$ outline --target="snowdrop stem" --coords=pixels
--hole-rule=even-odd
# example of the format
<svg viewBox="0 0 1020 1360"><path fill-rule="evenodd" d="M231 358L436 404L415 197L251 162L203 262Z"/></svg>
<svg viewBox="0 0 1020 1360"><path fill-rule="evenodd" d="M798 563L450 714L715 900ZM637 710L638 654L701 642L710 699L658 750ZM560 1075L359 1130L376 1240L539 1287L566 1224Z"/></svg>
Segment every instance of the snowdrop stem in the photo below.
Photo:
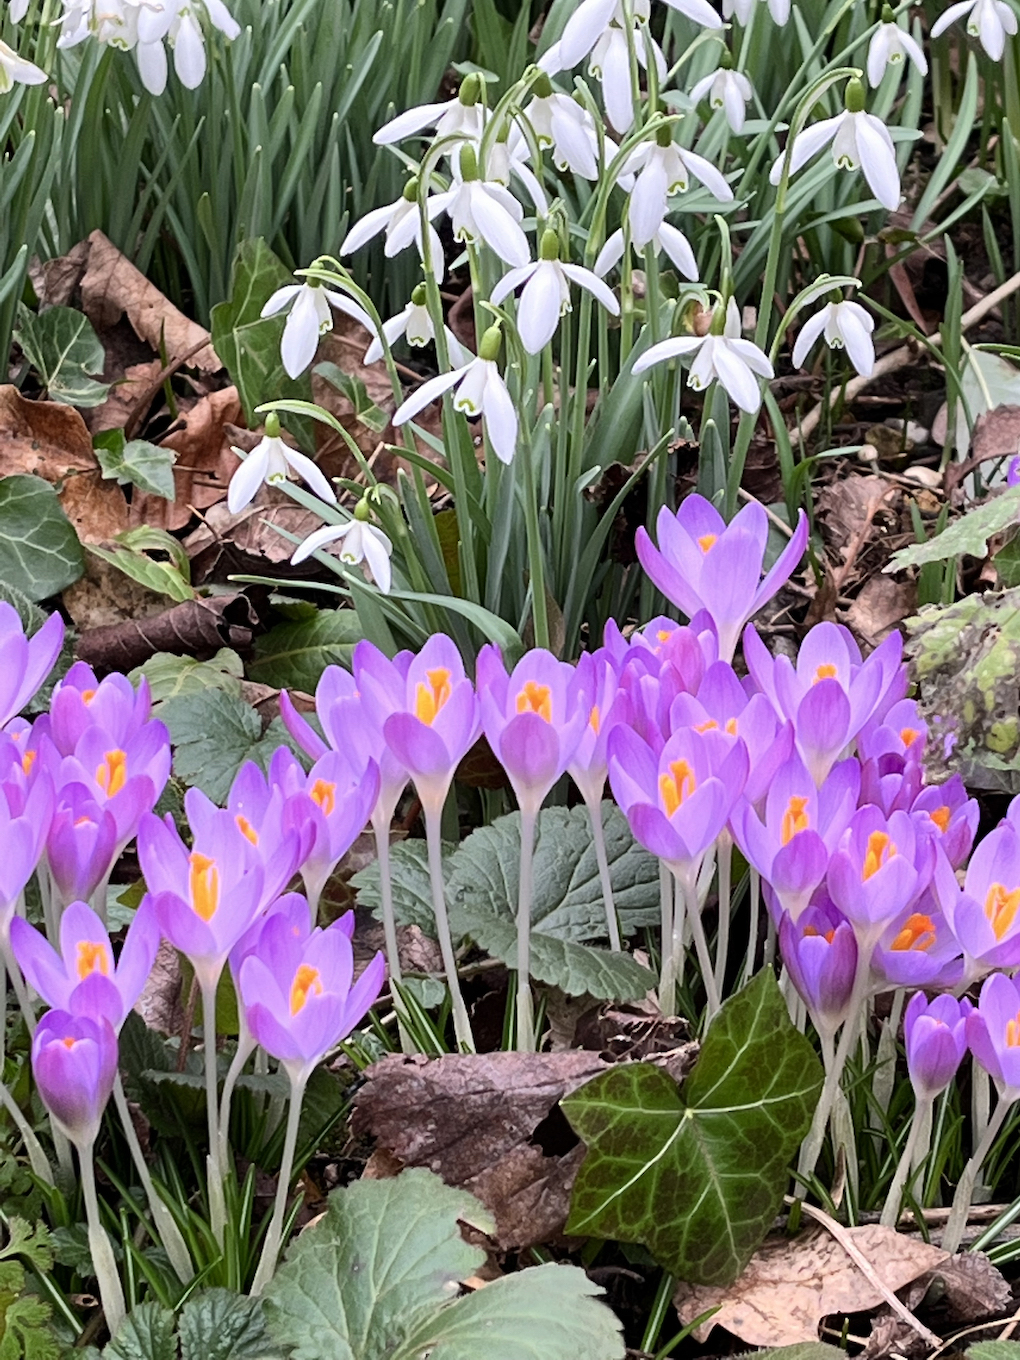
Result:
<svg viewBox="0 0 1020 1360"><path fill-rule="evenodd" d="M88 1228L88 1244L99 1287L100 1297L111 1338L115 1336L125 1316L125 1305L123 1291L111 1245L101 1221L95 1179L92 1144L79 1148L80 1174Z"/></svg>
<svg viewBox="0 0 1020 1360"><path fill-rule="evenodd" d="M959 1180L941 1245L942 1249L952 1254L958 1249L965 1229L977 1176L986 1157L991 1149L1014 1102L1016 1091L1000 1092L1000 1098L985 1130Z"/></svg>
<svg viewBox="0 0 1020 1360"><path fill-rule="evenodd" d="M290 1073L291 1090L282 1157L272 1218L270 1222L256 1274L250 1291L251 1297L257 1297L269 1282L275 1270L281 1243L295 1156L301 1110L307 1075Z"/></svg>
<svg viewBox="0 0 1020 1360"><path fill-rule="evenodd" d="M517 1051L529 1053L535 1051L533 1005L530 982L530 943L536 809L522 806L520 817L520 852L517 927Z"/></svg>
<svg viewBox="0 0 1020 1360"><path fill-rule="evenodd" d="M450 993L455 1034L459 1051L474 1053L475 1047L470 1022L461 991L445 900L445 887L442 862L441 822L442 802L430 798L423 801L430 882L439 944Z"/></svg>
<svg viewBox="0 0 1020 1360"><path fill-rule="evenodd" d="M173 1268L182 1284L186 1284L193 1278L194 1268L182 1235L169 1209L157 1193L136 1133L119 1072L113 1086L113 1097L132 1159L139 1176L157 1232Z"/></svg>
<svg viewBox="0 0 1020 1360"><path fill-rule="evenodd" d="M608 936L611 950L618 953L621 949L621 938L618 918L614 903L611 878L606 850L602 813L601 799L596 799L587 803L592 829L595 852L606 915Z"/></svg>
<svg viewBox="0 0 1020 1360"><path fill-rule="evenodd" d="M535 642L536 647L546 649L550 648L550 637L544 566L544 555L539 518L533 447L524 421L517 460L523 467L526 529ZM579 399L575 394L575 400L581 400L583 406L583 394Z"/></svg>
<svg viewBox="0 0 1020 1360"><path fill-rule="evenodd" d="M921 1147L927 1149L930 1144L932 1121L932 1097L918 1098L902 1154L893 1177L881 1215L880 1222L882 1226L894 1228L899 1220L902 1195L912 1169L917 1161L916 1154Z"/></svg>

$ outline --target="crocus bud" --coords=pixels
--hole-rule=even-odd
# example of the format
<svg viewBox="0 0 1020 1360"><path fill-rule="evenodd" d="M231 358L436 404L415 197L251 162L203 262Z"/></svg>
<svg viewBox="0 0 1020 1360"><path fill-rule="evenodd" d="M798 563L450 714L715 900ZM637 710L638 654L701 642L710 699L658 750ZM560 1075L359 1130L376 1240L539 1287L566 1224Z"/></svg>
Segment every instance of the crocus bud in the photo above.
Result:
<svg viewBox="0 0 1020 1360"><path fill-rule="evenodd" d="M814 1024L819 1030L832 1034L846 1018L853 991L858 955L856 939L852 926L830 902L807 907L796 923L788 912L784 912L779 929L780 945L783 961L798 992L810 1012Z"/></svg>
<svg viewBox="0 0 1020 1360"><path fill-rule="evenodd" d="M80 1150L89 1148L97 1136L103 1111L112 1091L117 1068L118 1050L116 1034L108 1019L101 1017L98 1021L55 1009L43 1016L32 1042L31 1061L40 1096L59 1128Z"/></svg>
<svg viewBox="0 0 1020 1360"><path fill-rule="evenodd" d="M904 1017L904 1033L908 1071L917 1100L933 1099L947 1087L954 1077L967 1050L966 1017L974 1007L965 999L959 1000L949 995L939 995L929 1003L923 992L916 992L907 1006Z"/></svg>

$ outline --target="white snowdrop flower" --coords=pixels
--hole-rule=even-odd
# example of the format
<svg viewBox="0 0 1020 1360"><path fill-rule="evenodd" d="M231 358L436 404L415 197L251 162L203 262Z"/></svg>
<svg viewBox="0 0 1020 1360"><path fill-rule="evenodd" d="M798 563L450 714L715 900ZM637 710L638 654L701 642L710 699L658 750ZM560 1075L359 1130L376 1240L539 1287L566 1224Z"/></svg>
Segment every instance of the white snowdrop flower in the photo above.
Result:
<svg viewBox="0 0 1020 1360"><path fill-rule="evenodd" d="M822 334L830 349L844 349L857 372L863 376L870 376L874 368L875 354L872 338L875 323L871 315L858 303L849 300L829 301L823 308L803 324L793 349L792 360L796 368L804 367L804 361L815 342Z"/></svg>
<svg viewBox="0 0 1020 1360"><path fill-rule="evenodd" d="M155 6L142 6L131 0L75 0L65 5L57 47L63 49L73 47L92 35L99 44L126 51L134 49L139 41L139 24L144 15L153 29L153 41L161 47L165 29Z"/></svg>
<svg viewBox="0 0 1020 1360"><path fill-rule="evenodd" d="M369 522L371 513L367 501L363 499L355 507L353 519L342 525L328 525L314 532L298 546L291 559L292 564L298 564L329 544L339 542L343 544L338 558L347 565L361 564L367 580L373 580L383 593L389 593L392 580L391 565L392 543L384 532Z"/></svg>
<svg viewBox="0 0 1020 1360"><path fill-rule="evenodd" d="M411 300L402 311L382 324L382 332L391 348L398 339L403 338L413 347L423 347L435 339L434 325L425 304L426 292L424 284L419 284L414 290ZM444 327L448 353L455 366L460 366L468 362L470 356L462 347L456 337L448 327ZM368 365L381 359L384 352L381 338L377 335L364 355L363 362Z"/></svg>
<svg viewBox="0 0 1020 1360"><path fill-rule="evenodd" d="M661 227L667 211L669 195L688 190L691 175L698 180L720 201L733 201L733 193L722 174L706 159L688 150L683 150L673 142L671 126L663 125L657 129L655 142L643 142L628 156L622 172L637 174L627 205L633 243L639 248L650 242Z"/></svg>
<svg viewBox="0 0 1020 1360"><path fill-rule="evenodd" d="M526 237L520 225L523 215L522 207L503 185L479 179L476 152L469 144L460 148L459 164L460 176L451 189L435 197L449 215L455 238L459 241L486 245L510 266L520 267L528 263L530 254Z"/></svg>
<svg viewBox="0 0 1020 1360"><path fill-rule="evenodd" d="M406 422L449 389L456 388L453 404L455 409L471 417L482 415L486 432L496 454L502 462L509 464L514 456L518 430L518 418L515 408L495 362L501 345L501 330L497 325L489 328L482 336L478 356L466 364L426 381L398 408L393 417L393 425L398 426Z"/></svg>
<svg viewBox="0 0 1020 1360"><path fill-rule="evenodd" d="M590 54L614 23L627 41L623 30L626 18L621 0L581 0L565 25L559 41L549 48L539 61L539 66L549 74L573 68ZM666 0L672 7L706 28L717 29L724 25L707 0ZM633 0L630 9L636 23L647 23L651 12L650 0ZM643 43L640 33L637 46L640 57Z"/></svg>
<svg viewBox="0 0 1020 1360"><path fill-rule="evenodd" d="M704 390L713 381L719 381L737 406L748 413L756 413L761 405L760 377L771 379L775 374L768 358L754 343L741 338L740 315L735 301L731 296L723 315L718 307L713 317L712 332L703 337L692 336L676 337L652 346L634 362L633 373L638 374L660 362L679 356L694 355L688 378L688 386L695 390ZM715 332L721 316L724 320L721 331Z"/></svg>
<svg viewBox="0 0 1020 1360"><path fill-rule="evenodd" d="M266 302L260 315L267 318L290 306L281 342L281 357L285 371L292 378L296 378L308 368L314 358L321 336L333 328L332 306L359 322L371 333L376 329L372 318L355 302L338 292L328 290L316 283L308 281L279 288Z"/></svg>
<svg viewBox="0 0 1020 1360"><path fill-rule="evenodd" d="M898 207L901 195L899 175L893 143L885 124L878 118L863 111L863 87L856 77L847 83L845 111L835 117L823 120L804 129L795 137L790 162L790 176L797 172L819 151L831 142L833 163L839 168L853 171L861 169L872 192L881 204L892 212ZM770 181L774 186L781 181L785 152L775 162L770 173Z"/></svg>
<svg viewBox="0 0 1020 1360"><path fill-rule="evenodd" d="M491 300L497 306L518 286L524 285L517 309L517 328L526 352L538 354L552 338L562 315L571 309L569 284L573 282L590 293L614 316L619 315L619 306L612 292L594 272L559 260L559 241L555 232L547 229L541 241L539 260L511 271L502 278L493 290Z"/></svg>
<svg viewBox="0 0 1020 1360"><path fill-rule="evenodd" d="M534 87L536 94L523 114L531 124L540 147L551 147L555 166L562 171L568 170L590 180L598 179L599 142L595 123L591 113L570 96L554 91L547 77L543 76ZM606 136L607 156L616 151L616 144Z"/></svg>
<svg viewBox="0 0 1020 1360"><path fill-rule="evenodd" d="M692 281L697 281L699 277L698 268L691 246L685 234L664 220L649 242L657 252L664 253L684 277ZM593 272L602 277L619 263L623 256L624 246L624 233L622 227L608 237L593 266Z"/></svg>
<svg viewBox="0 0 1020 1360"><path fill-rule="evenodd" d="M913 63L921 75L925 75L929 67L920 46L910 33L896 24L890 5L884 5L882 13L882 22L875 32L870 42L867 57L867 74L870 85L875 89L880 85L888 66L895 66L897 70L904 69L908 58Z"/></svg>
<svg viewBox="0 0 1020 1360"><path fill-rule="evenodd" d="M755 0L723 0L723 15L725 19L730 19L735 15L742 26L746 27L754 8ZM767 0L769 11L774 22L784 27L790 17L790 0Z"/></svg>
<svg viewBox="0 0 1020 1360"><path fill-rule="evenodd" d="M384 253L387 258L392 258L413 243L417 245L419 256L424 260L421 217L418 201L419 178L415 177L407 182L400 198L386 205L370 211L353 225L341 245L339 254L343 256L355 252L381 232L385 232ZM429 229L431 264L439 282L443 281L445 266L442 245L437 232L430 225ZM442 211L443 205L433 196L426 199L426 212L429 222Z"/></svg>
<svg viewBox="0 0 1020 1360"><path fill-rule="evenodd" d="M1010 6L1002 0L960 0L945 11L931 28L930 37L937 37L959 18L969 14L966 27L968 34L979 39L984 50L991 59L997 61L1001 59L1004 51L1006 35L1016 35L1018 28L1017 17Z"/></svg>
<svg viewBox="0 0 1020 1360"><path fill-rule="evenodd" d="M228 491L228 509L233 514L237 514L252 501L262 483L272 484L287 480L293 474L305 481L315 494L335 504L336 496L325 476L311 459L291 448L280 437L280 420L274 412L270 412L265 419L265 435L256 447L246 456L236 447L232 451L245 460L232 476Z"/></svg>
<svg viewBox="0 0 1020 1360"><path fill-rule="evenodd" d="M373 136L373 142L378 145L394 144L429 127L434 127L436 139L455 137L458 141L450 145L450 152L455 152L459 142L479 143L484 129L487 111L480 100L482 85L480 77L473 73L464 77L457 98L415 107L397 116L382 126Z"/></svg>
<svg viewBox="0 0 1020 1360"><path fill-rule="evenodd" d="M548 199L539 181L529 165L530 149L526 137L517 123L504 128L502 136L494 142L489 151L482 179L486 182L508 188L512 178L517 178L525 188L539 215L547 217L549 209ZM461 179L458 164L455 168L454 181Z"/></svg>
<svg viewBox="0 0 1020 1360"><path fill-rule="evenodd" d="M0 94L6 94L17 84L34 85L47 81L47 75L43 70L31 62L22 58L4 42L0 41Z"/></svg>
<svg viewBox="0 0 1020 1360"><path fill-rule="evenodd" d="M706 98L713 110L724 109L727 122L735 134L743 131L746 115L746 106L753 97L752 87L747 77L740 72L721 67L716 71L697 82L690 92L690 98L696 103Z"/></svg>
<svg viewBox="0 0 1020 1360"><path fill-rule="evenodd" d="M197 88L204 78L207 66L205 42L201 19L203 13L214 28L232 40L240 34L240 27L221 0L162 0L137 6L136 42L129 43L135 48L140 75L149 93L160 94L166 88L167 60L163 45L164 39L173 51L175 71L182 84L189 89ZM120 46L129 39L126 32Z"/></svg>
<svg viewBox="0 0 1020 1360"><path fill-rule="evenodd" d="M11 20L14 24L18 24L24 18L29 6L29 0L10 0L8 7L8 14Z"/></svg>
<svg viewBox="0 0 1020 1360"><path fill-rule="evenodd" d="M592 50L588 69L590 74L600 81L606 113L612 126L621 134L627 133L633 122L633 93L630 68L630 54L625 27L615 23L606 29ZM639 64L643 69L647 69L645 34L640 23L636 21L633 26L634 41ZM660 84L665 79L667 68L664 56L657 42L648 35L650 48Z"/></svg>

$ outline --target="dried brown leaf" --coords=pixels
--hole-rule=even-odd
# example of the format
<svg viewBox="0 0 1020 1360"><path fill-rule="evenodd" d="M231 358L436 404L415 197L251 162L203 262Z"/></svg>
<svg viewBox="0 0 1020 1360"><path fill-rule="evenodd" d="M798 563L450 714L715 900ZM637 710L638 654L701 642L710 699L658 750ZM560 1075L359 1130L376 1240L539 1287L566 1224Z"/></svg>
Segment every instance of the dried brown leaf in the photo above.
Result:
<svg viewBox="0 0 1020 1360"><path fill-rule="evenodd" d="M62 602L77 630L83 632L120 623L127 619L142 619L163 612L167 605L166 597L150 590L132 579L116 567L91 553L85 553L85 574L62 592Z"/></svg>
<svg viewBox="0 0 1020 1360"><path fill-rule="evenodd" d="M776 1347L817 1340L819 1321L828 1316L870 1311L884 1302L882 1295L864 1276L835 1239L826 1232L810 1230L793 1239L781 1236L768 1239L736 1282L727 1288L680 1284L673 1299L684 1325L716 1305L720 1310L693 1334L702 1342L719 1325L755 1347ZM917 1239L876 1224L846 1230L887 1288L897 1291L948 1259L946 1253Z"/></svg>
<svg viewBox="0 0 1020 1360"><path fill-rule="evenodd" d="M239 592L185 601L150 618L142 620L130 619L118 624L94 629L80 635L76 648L78 658L102 670L129 671L158 652L173 652L202 658L211 656L223 646L244 652L250 645L257 620L248 599Z"/></svg>
<svg viewBox="0 0 1020 1360"><path fill-rule="evenodd" d="M876 647L891 630L917 611L917 590L915 581L896 582L889 574L877 573L866 581L846 614L845 623L870 648Z"/></svg>
<svg viewBox="0 0 1020 1360"><path fill-rule="evenodd" d="M975 423L970 446L970 460L983 460L998 457L1015 456L1020 450L1020 405L1001 405L980 415Z"/></svg>

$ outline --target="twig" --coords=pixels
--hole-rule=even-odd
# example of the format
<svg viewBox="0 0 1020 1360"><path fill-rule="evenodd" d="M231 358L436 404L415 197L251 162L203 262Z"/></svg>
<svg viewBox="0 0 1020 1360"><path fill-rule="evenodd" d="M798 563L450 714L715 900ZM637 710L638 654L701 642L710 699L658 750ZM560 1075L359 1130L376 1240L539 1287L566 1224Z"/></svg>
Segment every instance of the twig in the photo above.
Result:
<svg viewBox="0 0 1020 1360"><path fill-rule="evenodd" d="M964 1337L996 1327L1001 1324L1002 1319L997 1319L987 1322L973 1325L953 1335L943 1342L939 1346L926 1360L934 1360L947 1351L955 1347L958 1341ZM1020 1321L1020 1309L1009 1319L1003 1332L998 1339L1007 1339Z"/></svg>
<svg viewBox="0 0 1020 1360"><path fill-rule="evenodd" d="M145 412L153 399L165 382L186 364L188 360L201 350L207 348L210 342L207 337L189 348L183 355L170 361L145 388L132 407L124 427L125 441L130 441L134 436Z"/></svg>
<svg viewBox="0 0 1020 1360"><path fill-rule="evenodd" d="M943 1348L943 1341L922 1323L883 1282L872 1265L858 1248L845 1228L825 1212L801 1200L801 1211L822 1225L843 1249L866 1278L881 1295L892 1310L930 1345L937 1348ZM792 1197L786 1196L786 1202L793 1204Z"/></svg>
<svg viewBox="0 0 1020 1360"><path fill-rule="evenodd" d="M771 523L788 538L792 538L793 529L773 511L766 506L756 497L742 487L738 487L738 496L743 500L749 503L756 503L760 505Z"/></svg>

